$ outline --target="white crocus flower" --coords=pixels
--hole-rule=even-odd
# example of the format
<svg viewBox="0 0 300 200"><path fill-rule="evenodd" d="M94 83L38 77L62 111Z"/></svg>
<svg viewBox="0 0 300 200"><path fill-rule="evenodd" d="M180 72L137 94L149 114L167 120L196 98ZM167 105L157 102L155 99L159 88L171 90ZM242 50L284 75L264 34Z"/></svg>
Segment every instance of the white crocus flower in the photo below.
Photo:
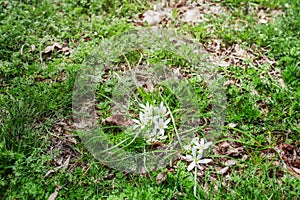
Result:
<svg viewBox="0 0 300 200"><path fill-rule="evenodd" d="M155 111L158 116L162 118L168 115L169 113L168 111L167 113L167 109L163 104L163 102L161 102L159 107L155 107Z"/></svg>
<svg viewBox="0 0 300 200"><path fill-rule="evenodd" d="M204 150L209 148L209 146L213 143L211 142L207 142L206 144L203 138L200 140L200 144L199 142L199 138L197 142L197 140L194 140L193 142L195 146L195 148L199 149L199 151L203 152Z"/></svg>
<svg viewBox="0 0 300 200"><path fill-rule="evenodd" d="M140 107L142 107L144 113L147 118L148 118L152 117L153 113L153 106L148 103L150 102L147 102L146 105L140 104L139 103Z"/></svg>
<svg viewBox="0 0 300 200"><path fill-rule="evenodd" d="M146 135L145 133L145 138L150 140L154 138L156 134L156 131L154 130L150 131L147 131Z"/></svg>
<svg viewBox="0 0 300 200"><path fill-rule="evenodd" d="M188 151L191 151L193 146L199 146L200 144L199 143L199 139L200 138L196 137L192 139L187 145L183 146L184 149Z"/></svg>
<svg viewBox="0 0 300 200"><path fill-rule="evenodd" d="M186 160L191 162L188 167L187 170L190 171L196 167L199 169L202 169L200 165L201 164L206 164L212 161L211 159L201 159L203 154L200 150L200 153L199 151L197 156L197 149L195 148L194 148L192 150L192 155L187 155L186 158L188 159Z"/></svg>
<svg viewBox="0 0 300 200"><path fill-rule="evenodd" d="M158 135L164 135L164 129L168 128L167 124L170 122L170 119L168 119L165 121L161 118L157 119L159 120L155 119L154 118L155 129L159 130L158 131Z"/></svg>
<svg viewBox="0 0 300 200"><path fill-rule="evenodd" d="M148 122L146 117L145 119L145 117L141 111L139 114L139 120L133 119L133 120L137 125L136 124L133 128L134 130L139 127L142 129L144 129L146 126Z"/></svg>

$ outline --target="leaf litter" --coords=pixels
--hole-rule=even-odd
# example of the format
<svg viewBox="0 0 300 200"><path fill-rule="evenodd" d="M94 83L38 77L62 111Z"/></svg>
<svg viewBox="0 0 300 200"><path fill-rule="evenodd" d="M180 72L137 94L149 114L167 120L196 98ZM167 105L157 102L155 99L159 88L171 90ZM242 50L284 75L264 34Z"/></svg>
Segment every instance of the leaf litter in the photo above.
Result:
<svg viewBox="0 0 300 200"><path fill-rule="evenodd" d="M179 22L187 23L196 24L204 22L209 21L209 16L227 15L226 7L223 7L219 4L206 1L200 1L196 2L188 0L183 0L178 2L159 2L153 5L152 8L141 15L137 16L134 22L139 25L143 25L146 23L151 26L157 26L161 24L167 25L173 23L181 23Z"/></svg>
<svg viewBox="0 0 300 200"><path fill-rule="evenodd" d="M136 24L141 25L147 23L152 26L158 26L162 23L166 24L176 22L182 22L195 24L207 21L206 15L228 15L228 10L218 4L205 1L199 1L199 4L189 4L189 1L180 1L179 3L166 5L162 4L158 4L151 10L146 11L136 20ZM242 47L238 44L234 44L228 47L219 39L213 39L204 46L206 50L211 56L210 61L219 66L227 67L231 65L241 66L247 69L245 62L250 60L254 66L267 64L271 66L276 65L276 61L270 59L260 52L267 52L267 49L258 49L254 46L246 48ZM213 150L216 154L226 156L221 158L215 159L213 163L209 163L198 175L203 178L207 169L216 168L215 174L211 174L211 179L217 179L217 174L226 176L227 181L230 179L231 168L239 163L236 159L246 160L248 156L245 151L245 147L241 144L232 142L221 142L215 146ZM57 135L53 142L52 149L57 148L67 151L58 159L52 161L56 168L50 172L54 173L56 169L64 168L73 169L68 165L73 162L79 154L69 145L76 145L76 139L69 137L69 134L64 132L67 129L54 127L54 131ZM300 176L299 155L299 146L282 145L277 146L278 150L283 157L282 158L287 165L288 169L298 176ZM277 16L283 13L279 10L271 11L260 9L257 15L259 23L273 22L271 16ZM65 55L69 54L72 50L56 43L46 48L43 53L48 54L56 51L65 53ZM114 115L110 118L106 118L105 122L124 125L130 125L130 122L120 122ZM279 84L284 88L285 86L279 71L270 71L269 75L272 77L278 77ZM161 183L165 181L167 174L162 171L157 177L157 183ZM231 79L223 85L236 84L236 80ZM174 172L174 165L168 168L170 172ZM178 13L177 17L174 13ZM66 136L65 138L60 136ZM64 124L68 127L69 125Z"/></svg>
<svg viewBox="0 0 300 200"><path fill-rule="evenodd" d="M52 156L50 163L53 167L54 168L50 170L44 175L44 179L48 177L52 174L56 172L61 169L65 169L70 172L72 169L82 164L77 162L78 157L79 159L80 154L76 149L74 146L77 144L77 140L73 134L71 133L75 131L73 123L67 120L62 120L55 123L54 123L51 130L50 129L51 139L51 144L47 152Z"/></svg>

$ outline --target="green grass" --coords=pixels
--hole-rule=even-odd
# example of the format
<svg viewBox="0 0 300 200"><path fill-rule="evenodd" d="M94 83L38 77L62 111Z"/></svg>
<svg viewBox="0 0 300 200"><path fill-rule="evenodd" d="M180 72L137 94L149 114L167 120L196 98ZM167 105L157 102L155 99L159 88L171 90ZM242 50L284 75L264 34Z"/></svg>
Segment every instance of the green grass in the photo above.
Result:
<svg viewBox="0 0 300 200"><path fill-rule="evenodd" d="M178 33L184 33L205 46L213 39L222 39L222 48L229 49L235 43L246 49L253 46L255 59L266 57L276 61L276 65L264 64L255 64L251 61L245 61L240 65L232 65L218 68L218 72L227 80L235 80L235 84L230 84L224 87L228 105L226 110L225 125L217 144L222 141L232 140L244 146L247 159L222 155L215 155L211 150L208 154L214 161L197 182L197 198L193 196L194 175L186 170L187 164L183 161L178 161L175 168L170 167L145 174L127 174L110 168L92 156L74 130L70 130L64 125L59 129L59 122L66 121L72 122L72 92L77 75L97 47L105 38L117 37L124 32L137 29L132 19L152 7L150 2L133 0L121 1L86 1L82 0L70 1L0 1L0 164L0 199L47 199L59 186L57 199L226 199L295 199L299 196L300 180L274 163L281 160L276 153L272 160L264 158L261 153L282 143L294 145L300 140L299 128L300 70L300 22L299 1L293 0L267 1L263 0L249 1L222 0L222 6L226 7L229 15L216 17L206 16L210 21L194 25L179 22ZM195 72L189 62L180 55L163 49L159 52L143 51L142 63L158 64L163 59L170 68L181 67L183 72L189 77L189 82L195 93L195 102L199 108L202 125L199 131L205 136L205 130L209 125L212 101L206 84L196 78ZM111 79L97 86L98 113L101 119L109 118L110 108L109 98L116 83ZM258 24L254 11L262 8L281 9L285 14L276 18L272 23ZM135 66L140 60L140 51L133 51L114 60L116 71L122 67ZM160 95L169 102L172 109L178 110L177 99L168 93L157 92L153 97L145 92L140 91L139 99L160 101ZM42 51L54 41L73 49L69 57L56 51L46 55ZM231 167L228 176L216 174L224 158L234 159L237 164ZM72 155L69 165L46 176L47 172L56 168L58 159L62 157L65 161L68 155ZM116 141L121 141L128 136L116 133L112 128L109 136ZM156 178L160 172L166 173L165 180L158 184ZM66 140L73 132L77 143L73 143ZM238 21L243 21L239 30L235 30L233 25ZM180 123L180 112L174 115L176 123ZM285 88L281 87L280 78L285 82ZM230 123L236 123L234 128L226 126ZM133 107L132 112L138 113L137 107ZM274 75L275 71L280 71L281 76ZM136 151L136 145L129 151ZM211 32L207 31L212 27L215 31Z"/></svg>

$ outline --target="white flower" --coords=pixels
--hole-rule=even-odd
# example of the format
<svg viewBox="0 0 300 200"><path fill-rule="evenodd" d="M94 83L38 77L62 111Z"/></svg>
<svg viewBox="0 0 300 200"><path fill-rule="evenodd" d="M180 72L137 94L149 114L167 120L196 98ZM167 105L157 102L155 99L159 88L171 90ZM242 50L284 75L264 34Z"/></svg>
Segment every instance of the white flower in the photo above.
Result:
<svg viewBox="0 0 300 200"><path fill-rule="evenodd" d="M198 141L196 140L192 141L194 144L196 149L199 149L199 151L203 152L204 150L209 148L209 146L213 143L211 142L207 142L206 144L203 138L200 140L200 144L199 141L199 140L197 137Z"/></svg>
<svg viewBox="0 0 300 200"><path fill-rule="evenodd" d="M199 151L197 156L197 150L198 149L194 148L192 150L192 155L188 155L186 156L187 160L187 161L191 161L191 162L188 167L187 170L190 171L196 167L199 169L202 169L200 165L201 164L206 164L212 161L211 159L201 159L203 154L203 152Z"/></svg>
<svg viewBox="0 0 300 200"><path fill-rule="evenodd" d="M142 112L140 112L139 115L139 120L133 119L133 120L137 125L136 124L133 128L134 130L139 127L142 129L144 129L148 122L147 117L146 119Z"/></svg>
<svg viewBox="0 0 300 200"><path fill-rule="evenodd" d="M146 105L140 104L139 105L144 109L142 109L144 113L147 118L151 118L153 114L153 106L148 103L150 102L147 102Z"/></svg>
<svg viewBox="0 0 300 200"><path fill-rule="evenodd" d="M170 119L168 119L165 121L161 118L157 119L159 120L155 119L154 118L155 129L159 130L158 131L158 135L164 135L164 129L168 128L167 124L170 122Z"/></svg>
<svg viewBox="0 0 300 200"><path fill-rule="evenodd" d="M164 135L164 131L159 131L156 135L159 140L163 140L167 139L167 135Z"/></svg>
<svg viewBox="0 0 300 200"><path fill-rule="evenodd" d="M161 102L159 107L155 107L155 111L158 116L162 118L168 115L169 113L166 108L163 104L163 102Z"/></svg>
<svg viewBox="0 0 300 200"><path fill-rule="evenodd" d="M154 130L150 131L148 129L145 135L145 138L147 139L151 139L150 140L154 138L156 134L155 128Z"/></svg>
<svg viewBox="0 0 300 200"><path fill-rule="evenodd" d="M199 142L199 138L197 137L194 138L189 142L190 143L182 147L186 150L189 151L191 151L193 146L199 146L200 145Z"/></svg>

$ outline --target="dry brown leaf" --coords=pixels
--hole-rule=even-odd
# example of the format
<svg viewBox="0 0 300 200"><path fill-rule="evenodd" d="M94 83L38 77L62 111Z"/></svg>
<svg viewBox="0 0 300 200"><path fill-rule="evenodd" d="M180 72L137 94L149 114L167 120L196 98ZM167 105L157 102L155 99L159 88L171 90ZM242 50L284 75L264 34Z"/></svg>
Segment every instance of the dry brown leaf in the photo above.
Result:
<svg viewBox="0 0 300 200"><path fill-rule="evenodd" d="M59 53L62 52L67 56L68 54L69 56L71 52L71 48L67 47L63 47L62 49L58 51Z"/></svg>
<svg viewBox="0 0 300 200"><path fill-rule="evenodd" d="M225 167L219 170L218 174L223 175L228 172L229 168L228 166Z"/></svg>
<svg viewBox="0 0 300 200"><path fill-rule="evenodd" d="M32 45L31 46L31 50L34 51L36 47L34 44Z"/></svg>
<svg viewBox="0 0 300 200"><path fill-rule="evenodd" d="M228 149L226 148L230 147L230 144L227 142L223 142L218 146L221 148Z"/></svg>
<svg viewBox="0 0 300 200"><path fill-rule="evenodd" d="M56 185L56 188L54 192L49 196L48 200L55 200L58 195L58 191L63 187Z"/></svg>
<svg viewBox="0 0 300 200"><path fill-rule="evenodd" d="M47 172L44 176L43 178L45 178L49 176L50 174L54 173L59 170L59 169L63 167L64 166L59 166L55 168L48 171Z"/></svg>
<svg viewBox="0 0 300 200"><path fill-rule="evenodd" d="M153 26L159 24L164 18L165 16L166 15L160 12L158 12L151 10L146 11L143 15L144 17L143 21L148 23L149 25Z"/></svg>
<svg viewBox="0 0 300 200"><path fill-rule="evenodd" d="M66 140L71 143L76 145L77 143L76 139L72 137L68 137Z"/></svg>
<svg viewBox="0 0 300 200"><path fill-rule="evenodd" d="M48 53L52 52L56 49L58 49L58 50L62 48L62 45L58 44L60 43L54 42L54 44L50 46L47 46L45 49L43 53L47 54Z"/></svg>
<svg viewBox="0 0 300 200"><path fill-rule="evenodd" d="M55 192L54 192L49 196L48 200L55 200L58 195L58 191L56 189Z"/></svg>
<svg viewBox="0 0 300 200"><path fill-rule="evenodd" d="M223 85L223 86L234 85L235 85L236 81L237 80L231 79L226 81L225 81Z"/></svg>
<svg viewBox="0 0 300 200"><path fill-rule="evenodd" d="M125 117L127 116L120 114L117 114L113 115L103 120L103 123L116 124L114 125L126 127L134 125L134 121L132 119L128 118Z"/></svg>
<svg viewBox="0 0 300 200"><path fill-rule="evenodd" d="M198 23L202 22L207 21L207 20L201 12L200 14L200 11L198 7L194 7L196 8L189 9L184 13L183 13L181 17L181 21L186 22Z"/></svg>
<svg viewBox="0 0 300 200"><path fill-rule="evenodd" d="M287 169L295 176L299 179L300 179L300 169L294 167L288 166L287 165Z"/></svg>
<svg viewBox="0 0 300 200"><path fill-rule="evenodd" d="M244 58L249 58L249 57L246 50L245 50L240 46L237 44L234 46L235 52L234 54L239 57Z"/></svg>
<svg viewBox="0 0 300 200"><path fill-rule="evenodd" d="M51 174L55 172L55 170L51 170L47 171L43 178L45 178L49 176Z"/></svg>
<svg viewBox="0 0 300 200"><path fill-rule="evenodd" d="M65 161L62 166L65 170L66 169L68 168L71 156L69 155L67 159Z"/></svg>
<svg viewBox="0 0 300 200"><path fill-rule="evenodd" d="M56 42L54 42L53 45L48 46L44 49L43 54L50 54L54 51L58 51L58 53L62 53L61 52L65 54L65 55L69 55L72 51L72 49L68 47L62 45ZM32 45L31 48L33 49Z"/></svg>
<svg viewBox="0 0 300 200"><path fill-rule="evenodd" d="M156 180L158 185L159 184L165 181L167 177L167 174L165 172L161 172L157 175Z"/></svg>
<svg viewBox="0 0 300 200"><path fill-rule="evenodd" d="M187 0L180 0L179 3L178 2L175 6L175 8L178 8L186 5L187 4Z"/></svg>
<svg viewBox="0 0 300 200"><path fill-rule="evenodd" d="M236 164L236 161L234 160L227 160L224 164L227 166L232 166Z"/></svg>

